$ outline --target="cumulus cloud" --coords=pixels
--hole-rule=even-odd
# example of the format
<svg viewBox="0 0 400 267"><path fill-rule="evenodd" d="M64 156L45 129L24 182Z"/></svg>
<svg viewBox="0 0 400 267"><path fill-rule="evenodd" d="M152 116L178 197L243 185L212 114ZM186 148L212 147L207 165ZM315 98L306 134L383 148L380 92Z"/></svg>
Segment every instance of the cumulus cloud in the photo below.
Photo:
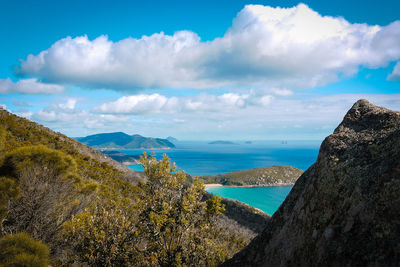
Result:
<svg viewBox="0 0 400 267"><path fill-rule="evenodd" d="M352 24L340 17L322 16L302 3L292 8L275 8L259 5L247 5L240 11L223 37L206 42L202 42L197 34L189 31L179 31L172 35L159 33L137 39L129 38L116 42L110 41L107 36L102 36L90 41L87 36L73 38L68 37L58 41L49 48L36 55L30 55L21 64L17 73L41 77L47 81L76 84L83 86L130 90L141 88L209 88L225 86L257 85L282 86L289 88L309 88L335 81L341 77L355 74L360 66L375 68L385 66L390 62L400 58L400 20L383 27L364 24Z"/></svg>
<svg viewBox="0 0 400 267"><path fill-rule="evenodd" d="M395 66L392 73L388 76L388 80L391 81L400 81L400 60Z"/></svg>
<svg viewBox="0 0 400 267"><path fill-rule="evenodd" d="M104 103L99 107L94 109L94 111L102 113L119 114L151 114L166 113L170 114L184 112L198 113L203 112L230 112L245 108L252 105L267 106L274 97L270 95L243 94L229 93L219 95L201 94L196 96L176 97L168 97L158 94L143 94L128 96L124 96L112 102Z"/></svg>
<svg viewBox="0 0 400 267"><path fill-rule="evenodd" d="M31 111L17 112L18 115L31 119L37 122L42 123L54 130L73 136L78 136L85 132L92 133L108 131L113 131L116 129L124 129L127 125L130 119L129 116L108 114L100 114L92 113L85 109L81 109L76 107L78 99L70 98L61 103L54 103L44 108L34 112ZM68 125L68 127L64 126Z"/></svg>
<svg viewBox="0 0 400 267"><path fill-rule="evenodd" d="M55 84L50 84L39 82L36 78L26 79L22 79L14 83L11 79L7 78L8 79L0 79L0 94L14 93L35 94L52 94L64 92L65 88L63 86Z"/></svg>

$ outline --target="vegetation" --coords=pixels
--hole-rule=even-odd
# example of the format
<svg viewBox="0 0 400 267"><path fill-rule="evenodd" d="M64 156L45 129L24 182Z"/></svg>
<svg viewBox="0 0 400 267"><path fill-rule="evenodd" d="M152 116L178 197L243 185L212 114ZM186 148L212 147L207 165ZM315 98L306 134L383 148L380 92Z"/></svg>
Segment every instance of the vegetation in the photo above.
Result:
<svg viewBox="0 0 400 267"><path fill-rule="evenodd" d="M198 178L206 184L212 183L216 183L224 185L233 185L238 186L253 185L264 186L283 185L287 185L294 184L303 171L294 167L286 166L270 166L272 167L258 168L234 172L223 174L208 176L202 176Z"/></svg>
<svg viewBox="0 0 400 267"><path fill-rule="evenodd" d="M217 265L234 254L247 244L254 233L221 213L225 212L223 201L219 197L206 196L203 185L199 180L193 179L193 183L187 183L186 174L176 168L166 156L158 162L151 156L144 155L141 159L147 178L146 182L103 155L75 141L29 121L10 114L5 111L0 111L0 145L0 232L1 256L6 258L0 262L15 266L77 265L102 266L130 266L135 265L170 266ZM27 249L34 246L38 249ZM228 205L232 212L232 205Z"/></svg>
<svg viewBox="0 0 400 267"><path fill-rule="evenodd" d="M140 164L140 156L136 155L127 155L119 151L111 150L105 150L101 152L114 160L123 164L129 165L136 164Z"/></svg>
<svg viewBox="0 0 400 267"><path fill-rule="evenodd" d="M10 234L5 236L0 239L0 266L22 266L43 267L47 267L49 264L49 250L47 246L38 241L36 241L27 234L25 233L19 233L14 235Z"/></svg>
<svg viewBox="0 0 400 267"><path fill-rule="evenodd" d="M214 196L205 202L202 201L204 190L203 184L197 180L189 186L185 186L186 174L181 171L176 171L174 166L164 154L163 160L157 161L153 156L148 157L145 153L141 160L146 175L149 179L142 189L139 205L140 209L138 231L147 242L146 248L143 253L149 263L156 263L161 266L194 265L215 265L225 259L227 255L222 250L215 234L214 215L220 215L224 209L220 197Z"/></svg>

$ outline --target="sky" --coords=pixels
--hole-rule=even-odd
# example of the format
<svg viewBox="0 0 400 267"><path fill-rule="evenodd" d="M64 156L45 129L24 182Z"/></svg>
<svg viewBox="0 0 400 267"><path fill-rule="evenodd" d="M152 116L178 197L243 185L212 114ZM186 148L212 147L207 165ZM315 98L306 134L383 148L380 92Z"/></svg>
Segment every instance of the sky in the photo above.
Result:
<svg viewBox="0 0 400 267"><path fill-rule="evenodd" d="M321 140L332 132L355 101L365 98L374 104L400 111L400 0L342 1L290 1L158 0L139 1L105 0L0 0L0 105L11 112L72 137L84 136L97 133L122 131L131 134L158 137L172 136L184 140Z"/></svg>

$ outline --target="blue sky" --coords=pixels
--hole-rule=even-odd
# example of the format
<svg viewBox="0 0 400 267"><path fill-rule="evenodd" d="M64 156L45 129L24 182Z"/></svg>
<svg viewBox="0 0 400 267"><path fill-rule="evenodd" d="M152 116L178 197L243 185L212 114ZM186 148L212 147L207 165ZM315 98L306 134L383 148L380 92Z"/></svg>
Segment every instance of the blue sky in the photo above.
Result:
<svg viewBox="0 0 400 267"><path fill-rule="evenodd" d="M400 111L400 28L400 1L205 1L74 1L10 1L0 0L0 52L0 103L10 111L70 136L82 136L94 133L120 131L158 137L174 136L180 139L206 139L254 140L267 139L321 139L332 132L356 99L365 98L376 104Z"/></svg>

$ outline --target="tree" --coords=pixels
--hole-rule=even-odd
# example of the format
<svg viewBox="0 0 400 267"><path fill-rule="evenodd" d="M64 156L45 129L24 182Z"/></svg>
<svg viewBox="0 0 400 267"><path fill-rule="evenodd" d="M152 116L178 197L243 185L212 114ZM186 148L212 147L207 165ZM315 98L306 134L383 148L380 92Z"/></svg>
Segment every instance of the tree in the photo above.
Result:
<svg viewBox="0 0 400 267"><path fill-rule="evenodd" d="M215 265L221 260L216 253L218 248L214 234L216 230L213 218L224 210L220 197L214 196L206 202L202 201L204 193L204 185L197 179L190 185L185 185L186 175L182 170L176 170L175 165L171 163L168 157L164 155L162 160L157 161L152 154L149 158L146 153L140 158L148 181L143 185L137 205L140 212L138 220L138 233L145 244L142 251L147 264L165 266L206 265Z"/></svg>
<svg viewBox="0 0 400 267"><path fill-rule="evenodd" d="M38 241L36 241L26 233L19 233L17 234L12 234L4 236L0 240L0 267L11 266L22 266L41 267L45 267L49 265L49 250L47 246Z"/></svg>

